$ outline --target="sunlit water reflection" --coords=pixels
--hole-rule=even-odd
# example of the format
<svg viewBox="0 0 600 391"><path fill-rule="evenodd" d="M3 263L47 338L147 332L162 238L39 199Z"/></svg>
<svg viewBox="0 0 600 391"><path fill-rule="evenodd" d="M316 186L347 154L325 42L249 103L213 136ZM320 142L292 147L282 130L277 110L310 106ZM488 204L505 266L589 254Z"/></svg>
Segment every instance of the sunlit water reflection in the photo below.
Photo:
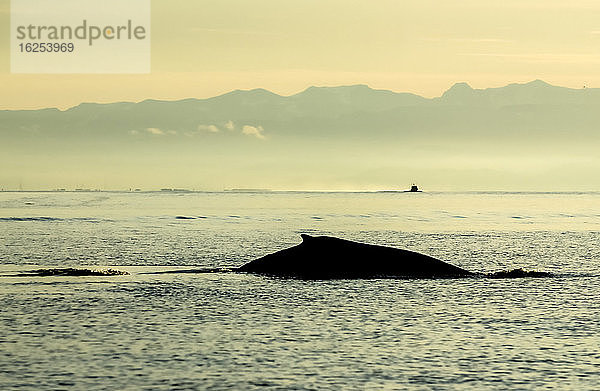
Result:
<svg viewBox="0 0 600 391"><path fill-rule="evenodd" d="M600 302L596 297L600 283L600 195L596 194L402 194L287 194L35 193L0 193L0 337L0 389L63 389L319 389L596 389L600 381ZM143 274L147 272L210 266L237 266L256 257L300 242L299 232L323 234L421 251L473 271L492 271L520 266L556 272L555 278L495 280L484 279L325 281L296 281L235 274ZM124 276L54 277L10 277L14 272L43 267L80 267L93 265L114 267L132 273Z"/></svg>

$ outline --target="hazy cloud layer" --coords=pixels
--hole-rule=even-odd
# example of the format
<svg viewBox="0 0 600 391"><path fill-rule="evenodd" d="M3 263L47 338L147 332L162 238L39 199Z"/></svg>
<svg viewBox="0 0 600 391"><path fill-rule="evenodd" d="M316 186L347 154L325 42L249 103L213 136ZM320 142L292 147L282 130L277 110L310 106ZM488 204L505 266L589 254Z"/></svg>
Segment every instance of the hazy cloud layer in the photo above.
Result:
<svg viewBox="0 0 600 391"><path fill-rule="evenodd" d="M237 131L234 122L230 120L223 124L221 128L213 124L201 124L191 131L185 131L181 133L186 136L191 137L203 134L213 134L222 133L223 128L231 132ZM157 127L147 127L143 131L135 130L129 130L128 134L136 136L143 134L147 134L155 136L178 135L178 132L174 130L164 130ZM241 134L258 138L263 140L266 139L264 133L264 129L261 125L256 126L250 125L243 125L237 134Z"/></svg>
<svg viewBox="0 0 600 391"><path fill-rule="evenodd" d="M264 130L262 126L256 126L258 127L248 125L244 125L242 129L242 133L245 135L252 136L256 137L260 139L265 139L265 137L263 133Z"/></svg>
<svg viewBox="0 0 600 391"><path fill-rule="evenodd" d="M206 125L200 124L202 125L198 125L197 130L201 132L204 132L217 133L220 131L218 127L215 125Z"/></svg>
<svg viewBox="0 0 600 391"><path fill-rule="evenodd" d="M146 131L151 134L156 135L165 135L165 131L164 133L161 129L157 128L154 128L152 127L150 128L146 128Z"/></svg>

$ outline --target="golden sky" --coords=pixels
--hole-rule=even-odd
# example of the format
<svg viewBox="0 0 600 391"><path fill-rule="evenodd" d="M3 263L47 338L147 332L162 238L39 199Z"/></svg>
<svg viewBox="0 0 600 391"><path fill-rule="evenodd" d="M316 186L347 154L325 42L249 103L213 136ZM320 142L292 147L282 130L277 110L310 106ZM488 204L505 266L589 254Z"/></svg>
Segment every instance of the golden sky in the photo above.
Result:
<svg viewBox="0 0 600 391"><path fill-rule="evenodd" d="M285 0L209 0L152 0L152 73L145 75L39 75L11 74L8 59L10 0L0 0L0 49L4 54L0 59L0 108L70 107L83 101L108 102L125 100L199 98L209 97L235 89L265 88L283 95L296 93L311 85L367 84L372 87L412 92L428 97L437 96L456 82L465 81L475 88L495 87L511 83L542 79L552 84L576 88L600 86L600 2L588 0L460 0L456 1L428 0Z"/></svg>

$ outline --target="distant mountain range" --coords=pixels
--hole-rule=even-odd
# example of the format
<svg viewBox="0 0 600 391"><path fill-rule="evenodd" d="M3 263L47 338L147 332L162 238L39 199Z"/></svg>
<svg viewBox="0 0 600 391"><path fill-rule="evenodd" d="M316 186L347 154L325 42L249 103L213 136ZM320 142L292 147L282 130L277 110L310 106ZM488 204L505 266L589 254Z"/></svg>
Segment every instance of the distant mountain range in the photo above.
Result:
<svg viewBox="0 0 600 391"><path fill-rule="evenodd" d="M238 90L208 99L187 99L175 101L146 100L138 103L122 102L106 104L84 103L64 111L55 109L0 111L0 187L16 188L23 182L39 188L117 188L121 187L218 189L237 188L304 189L379 189L405 187L415 180L426 188L459 189L599 189L597 146L600 141L600 89L572 89L554 86L537 80L523 84L512 84L500 88L474 89L465 83L457 83L440 97L429 99L414 94L372 89L364 85L333 87L311 87L295 95L281 96L263 89Z"/></svg>
<svg viewBox="0 0 600 391"><path fill-rule="evenodd" d="M0 131L3 138L23 137L30 135L67 140L109 138L130 139L141 136L191 136L242 135L266 140L293 137L343 137L350 134L354 137L404 139L426 134L441 137L485 136L494 138L500 135L530 134L541 135L584 135L595 134L600 125L600 89L573 89L549 85L539 79L525 84L512 84L498 88L474 89L465 83L456 83L440 97L429 99L414 94L372 89L365 85L330 87L311 87L295 95L281 96L263 89L238 90L208 99L186 99L175 101L146 100L138 103L122 102L105 104L84 103L63 111L56 109L0 111Z"/></svg>

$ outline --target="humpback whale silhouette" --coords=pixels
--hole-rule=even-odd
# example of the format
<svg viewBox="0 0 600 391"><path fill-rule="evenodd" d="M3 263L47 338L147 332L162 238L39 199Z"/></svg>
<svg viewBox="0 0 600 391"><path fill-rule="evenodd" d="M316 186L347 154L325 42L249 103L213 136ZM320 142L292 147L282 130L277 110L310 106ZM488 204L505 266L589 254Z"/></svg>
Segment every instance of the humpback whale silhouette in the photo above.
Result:
<svg viewBox="0 0 600 391"><path fill-rule="evenodd" d="M488 273L477 273L466 270L430 256L407 250L377 245L366 244L327 236L313 236L302 234L302 243L292 247L269 254L249 262L238 268L209 268L147 272L141 274L192 273L216 273L235 272L310 280L341 279L410 278L448 278L471 277L504 278L533 277L546 277L553 276L551 273L518 269ZM32 270L10 276L81 276L100 275L104 276L130 274L126 272L111 269L98 271L87 269L61 268L63 269L44 269Z"/></svg>
<svg viewBox="0 0 600 391"><path fill-rule="evenodd" d="M367 244L326 236L313 237L302 233L302 243L292 247L261 257L232 271L283 277L305 279L359 279L382 278L435 278L480 277L502 278L521 277L538 277L549 276L549 273L519 269L487 274L471 272L427 255L411 251L383 246Z"/></svg>

